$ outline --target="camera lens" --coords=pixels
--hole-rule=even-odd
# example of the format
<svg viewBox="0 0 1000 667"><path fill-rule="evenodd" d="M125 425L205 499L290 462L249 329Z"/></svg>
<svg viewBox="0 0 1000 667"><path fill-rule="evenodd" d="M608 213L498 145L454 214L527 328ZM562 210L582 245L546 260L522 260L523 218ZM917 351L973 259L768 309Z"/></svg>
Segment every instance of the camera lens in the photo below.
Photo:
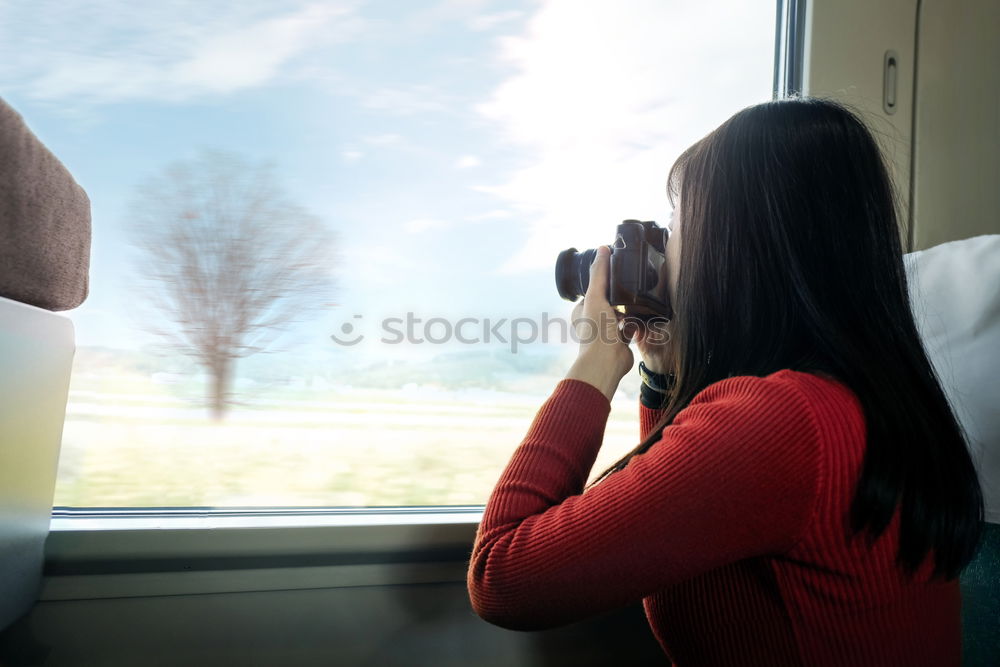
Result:
<svg viewBox="0 0 1000 667"><path fill-rule="evenodd" d="M564 299L570 301L575 301L586 293L589 283L590 266L596 256L596 249L589 249L582 252L577 252L576 248L570 248L560 253L557 259L555 272L556 284L559 295Z"/></svg>

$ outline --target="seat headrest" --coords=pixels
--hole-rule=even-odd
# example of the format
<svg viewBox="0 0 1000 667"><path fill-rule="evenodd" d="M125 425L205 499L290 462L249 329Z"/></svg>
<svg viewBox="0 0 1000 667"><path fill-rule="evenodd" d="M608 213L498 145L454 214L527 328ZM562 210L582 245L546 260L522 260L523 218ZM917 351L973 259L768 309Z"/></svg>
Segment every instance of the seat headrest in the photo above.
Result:
<svg viewBox="0 0 1000 667"><path fill-rule="evenodd" d="M906 255L906 262L914 314L923 342L957 417L968 434L970 450L978 466L986 503L987 520L1000 524L1000 235L985 235L951 242Z"/></svg>
<svg viewBox="0 0 1000 667"><path fill-rule="evenodd" d="M90 202L86 194L62 164L27 127L20 115L0 98L0 240L0 296L54 311L71 309L81 304L87 296L91 232Z"/></svg>

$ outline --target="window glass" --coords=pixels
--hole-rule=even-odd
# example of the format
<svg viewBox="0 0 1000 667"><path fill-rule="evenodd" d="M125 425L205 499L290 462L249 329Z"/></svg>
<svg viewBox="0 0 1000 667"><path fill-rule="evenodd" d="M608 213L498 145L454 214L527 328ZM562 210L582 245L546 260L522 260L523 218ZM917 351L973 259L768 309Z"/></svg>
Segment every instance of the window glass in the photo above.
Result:
<svg viewBox="0 0 1000 667"><path fill-rule="evenodd" d="M748 0L707 3L655 0L250 1L237 3L14 0L0 4L0 79L5 96L83 185L92 199L93 237L90 297L73 313L78 344L66 418L55 501L56 506L358 506L483 504L539 406L571 363L576 348L565 328L572 306L556 294L552 269L559 250L609 243L623 218L667 220L666 174L678 153L739 108L771 98L775 6ZM621 383L594 475L638 442L638 379L634 371Z"/></svg>

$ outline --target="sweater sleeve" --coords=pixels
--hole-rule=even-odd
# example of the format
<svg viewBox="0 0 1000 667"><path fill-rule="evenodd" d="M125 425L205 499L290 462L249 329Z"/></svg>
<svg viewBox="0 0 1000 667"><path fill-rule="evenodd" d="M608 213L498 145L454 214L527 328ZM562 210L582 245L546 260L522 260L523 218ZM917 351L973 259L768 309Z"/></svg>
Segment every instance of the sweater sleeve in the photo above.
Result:
<svg viewBox="0 0 1000 667"><path fill-rule="evenodd" d="M646 406L640 402L639 407L640 435L640 441L645 440L649 435L667 410L665 409L653 409Z"/></svg>
<svg viewBox="0 0 1000 667"><path fill-rule="evenodd" d="M582 491L599 449L611 405L598 389L577 380L563 380L539 411L488 500L473 548L466 580L473 608L486 621L511 629L526 630L555 627L633 603L668 586L732 562L760 555L785 552L796 544L810 519L817 499L820 461L818 437L810 407L797 388L779 373L765 378L742 376L717 382L698 394L665 430L661 440L626 466L586 492Z"/></svg>

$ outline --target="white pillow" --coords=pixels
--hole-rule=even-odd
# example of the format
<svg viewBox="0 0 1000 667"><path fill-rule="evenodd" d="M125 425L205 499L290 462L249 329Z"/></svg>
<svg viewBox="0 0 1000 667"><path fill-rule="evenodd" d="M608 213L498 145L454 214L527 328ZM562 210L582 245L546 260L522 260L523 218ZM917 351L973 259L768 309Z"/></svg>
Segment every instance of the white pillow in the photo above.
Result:
<svg viewBox="0 0 1000 667"><path fill-rule="evenodd" d="M915 319L929 356L940 378L944 390L969 438L969 448L978 468L985 499L987 521L1000 524L1000 235L984 235L964 240L950 242L906 255L905 259Z"/></svg>

